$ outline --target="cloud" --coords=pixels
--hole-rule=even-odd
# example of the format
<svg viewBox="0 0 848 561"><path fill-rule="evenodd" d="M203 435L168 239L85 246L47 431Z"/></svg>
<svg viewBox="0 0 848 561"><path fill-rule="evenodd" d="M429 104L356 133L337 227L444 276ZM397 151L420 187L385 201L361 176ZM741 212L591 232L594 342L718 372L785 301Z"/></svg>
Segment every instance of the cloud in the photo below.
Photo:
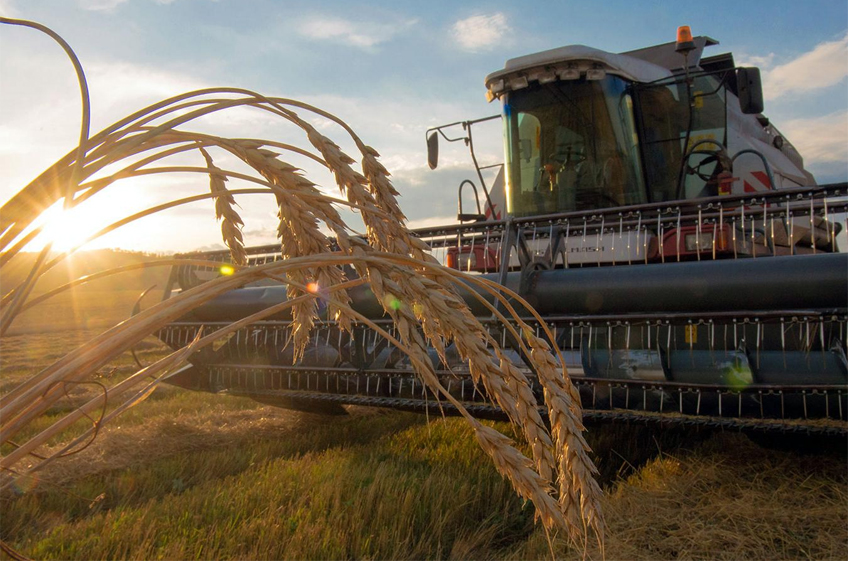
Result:
<svg viewBox="0 0 848 561"><path fill-rule="evenodd" d="M816 163L838 162L844 165L848 160L848 111L842 110L826 115L813 118L791 120L781 126L781 130L804 157L805 165Z"/></svg>
<svg viewBox="0 0 848 561"><path fill-rule="evenodd" d="M128 2L130 0L77 0L78 5L83 9L93 11L112 12L120 5ZM178 0L153 0L154 3L161 5L170 5ZM2 8L2 2L5 0L0 0L0 8Z"/></svg>
<svg viewBox="0 0 848 561"><path fill-rule="evenodd" d="M79 6L83 9L91 11L98 11L111 12L118 6L129 1L127 0L77 0Z"/></svg>
<svg viewBox="0 0 848 561"><path fill-rule="evenodd" d="M17 18L20 16L20 12L14 6L12 0L0 0L0 16L13 18Z"/></svg>
<svg viewBox="0 0 848 561"><path fill-rule="evenodd" d="M769 53L768 55L762 56L757 56L755 55L751 56L742 54L738 58L737 62L738 66L754 66L763 69L772 67L774 63L775 53Z"/></svg>
<svg viewBox="0 0 848 561"><path fill-rule="evenodd" d="M767 100L775 99L790 93L811 91L824 88L838 84L848 76L848 32L841 39L820 43L810 50L787 62L773 66L775 58L775 53L763 56L740 57L740 65L747 64L761 66L764 85L764 95Z"/></svg>
<svg viewBox="0 0 848 561"><path fill-rule="evenodd" d="M438 216L412 220L409 221L407 225L410 229L417 229L453 224L457 222L456 215Z"/></svg>
<svg viewBox="0 0 848 561"><path fill-rule="evenodd" d="M479 15L456 21L452 27L452 32L455 39L463 49L474 52L490 50L500 44L511 41L512 30L507 23L507 17L503 13L499 12L491 15Z"/></svg>
<svg viewBox="0 0 848 561"><path fill-rule="evenodd" d="M131 107L135 101L155 101L170 96L205 87L205 83L188 75L167 70L160 67L122 62L112 62L105 61L88 64L86 72L91 86L92 98L96 96L110 105L118 103Z"/></svg>
<svg viewBox="0 0 848 561"><path fill-rule="evenodd" d="M350 45L368 51L373 51L377 45L389 41L400 33L416 24L417 20L403 20L390 23L355 21L319 15L315 15L301 20L298 33L310 39L330 41Z"/></svg>
<svg viewBox="0 0 848 561"><path fill-rule="evenodd" d="M70 66L59 53L33 54L21 49L10 48L4 55L1 69L9 79L9 86L0 91L0 139L0 169L5 170L0 182L0 201L4 201L22 186L75 146L79 136L80 101L75 77ZM145 65L99 61L86 64L92 107L91 134L95 133L105 126L139 109L169 96L204 87L204 82L179 71ZM207 130L213 126L215 131L246 131L238 119L255 119L261 122L262 116L244 112L217 115L185 128Z"/></svg>

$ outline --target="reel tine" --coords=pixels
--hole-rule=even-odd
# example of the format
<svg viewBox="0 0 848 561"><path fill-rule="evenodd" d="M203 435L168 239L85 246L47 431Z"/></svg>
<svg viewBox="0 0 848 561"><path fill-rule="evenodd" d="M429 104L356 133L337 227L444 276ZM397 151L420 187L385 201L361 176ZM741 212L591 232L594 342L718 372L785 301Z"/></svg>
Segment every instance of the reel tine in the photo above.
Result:
<svg viewBox="0 0 848 561"><path fill-rule="evenodd" d="M750 230L751 234L751 249L752 257L756 258L757 254L755 242L755 233L756 219L753 212L753 207L752 209L752 213ZM752 208L756 202L755 196L752 200Z"/></svg>
<svg viewBox="0 0 848 561"><path fill-rule="evenodd" d="M763 246L768 249L768 234L767 236L768 229L768 225L767 223L768 219L768 215L767 208L768 210L768 205L764 199L763 204Z"/></svg>
<svg viewBox="0 0 848 561"><path fill-rule="evenodd" d="M484 273L489 273L488 266L488 262L489 262L488 258L490 233L490 229L487 227L485 231L484 260L483 258L484 264Z"/></svg>
<svg viewBox="0 0 848 561"><path fill-rule="evenodd" d="M599 233L596 239L596 252L598 259L598 264L600 267L601 259L601 253L600 249L601 239L603 238L605 230L605 215L601 214L601 224ZM614 240L614 234L613 236L613 242Z"/></svg>
<svg viewBox="0 0 848 561"><path fill-rule="evenodd" d="M675 236L675 252L677 256L677 261L680 262L681 258L680 252L679 247L680 249L681 224L681 220L682 212L679 206L677 208L677 226Z"/></svg>
<svg viewBox="0 0 848 561"><path fill-rule="evenodd" d="M616 261L615 257L616 239L616 235L615 231L611 227L612 240L611 245L612 265L615 266L615 261Z"/></svg>
<svg viewBox="0 0 848 561"><path fill-rule="evenodd" d="M785 321L782 316L780 321L781 339L781 344L783 363L784 369L785 371L787 367L786 356L785 331Z"/></svg>
<svg viewBox="0 0 848 561"><path fill-rule="evenodd" d="M828 209L828 196L823 197L823 207L825 226L827 230L828 239L828 243L832 251L834 249L835 241L835 232L833 226L829 224Z"/></svg>
<svg viewBox="0 0 848 561"><path fill-rule="evenodd" d="M640 243L640 238L642 230L642 212L637 210L636 240L635 246L636 248L636 256L639 257L641 248ZM647 258L647 255L644 256Z"/></svg>
<svg viewBox="0 0 848 561"><path fill-rule="evenodd" d="M700 261L701 259L701 253L700 240L702 229L702 210L701 205L698 205L697 210L696 239L695 238L696 246L696 250L697 260Z"/></svg>
<svg viewBox="0 0 848 561"><path fill-rule="evenodd" d="M814 200L813 196L810 196L810 225L811 245L812 253L816 255L816 247L815 226L814 217L815 219L814 210Z"/></svg>
<svg viewBox="0 0 848 561"><path fill-rule="evenodd" d="M583 216L583 228L582 239L582 243L585 247L585 245L587 234L588 222L586 216Z"/></svg>

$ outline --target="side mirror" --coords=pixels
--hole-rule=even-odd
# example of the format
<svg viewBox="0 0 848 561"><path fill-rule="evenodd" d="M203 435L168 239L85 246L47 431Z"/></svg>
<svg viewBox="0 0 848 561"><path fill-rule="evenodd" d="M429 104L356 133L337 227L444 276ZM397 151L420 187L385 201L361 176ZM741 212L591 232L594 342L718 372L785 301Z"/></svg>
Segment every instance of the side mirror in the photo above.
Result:
<svg viewBox="0 0 848 561"><path fill-rule="evenodd" d="M530 139L520 139L520 147L521 157L524 161L529 163L531 159L532 155L532 145Z"/></svg>
<svg viewBox="0 0 848 561"><path fill-rule="evenodd" d="M439 134L438 131L432 131L427 138L427 153L428 165L431 170L436 170L438 163L439 144L438 139Z"/></svg>
<svg viewBox="0 0 848 561"><path fill-rule="evenodd" d="M762 87L759 69L754 67L737 68L737 93L741 109L744 114L758 114L762 112L764 107Z"/></svg>

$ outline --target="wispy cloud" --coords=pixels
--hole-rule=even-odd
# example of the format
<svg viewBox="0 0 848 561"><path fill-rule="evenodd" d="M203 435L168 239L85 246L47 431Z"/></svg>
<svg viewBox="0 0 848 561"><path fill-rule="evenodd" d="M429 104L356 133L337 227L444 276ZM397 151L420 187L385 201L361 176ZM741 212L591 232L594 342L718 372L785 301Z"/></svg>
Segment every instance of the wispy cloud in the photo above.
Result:
<svg viewBox="0 0 848 561"><path fill-rule="evenodd" d="M15 18L19 17L19 12L14 6L12 0L0 0L0 16Z"/></svg>
<svg viewBox="0 0 848 561"><path fill-rule="evenodd" d="M407 225L407 226L412 229L424 228L456 223L456 215L446 215L410 220Z"/></svg>
<svg viewBox="0 0 848 561"><path fill-rule="evenodd" d="M752 55L752 56L741 54L736 61L739 66L755 66L764 69L770 68L774 65L775 53L769 53L768 55L762 56Z"/></svg>
<svg viewBox="0 0 848 561"><path fill-rule="evenodd" d="M204 83L191 76L175 72L151 65L143 65L124 62L95 62L88 65L88 74L90 79L95 85L91 90L104 95L109 102L121 102L130 105L134 99L154 99L168 96L203 87Z"/></svg>
<svg viewBox="0 0 848 561"><path fill-rule="evenodd" d="M415 25L418 21L413 19L390 22L356 21L341 18L322 15L314 15L301 20L299 27L300 34L311 39L330 41L345 44L368 51L373 51L377 45L387 42L403 31Z"/></svg>
<svg viewBox="0 0 848 561"><path fill-rule="evenodd" d="M848 162L848 111L842 110L826 115L813 118L791 120L782 125L781 129L804 157L806 166L812 163L841 162Z"/></svg>
<svg viewBox="0 0 848 561"><path fill-rule="evenodd" d="M99 11L110 12L120 5L127 2L129 0L77 0L78 5L83 9L93 11Z"/></svg>
<svg viewBox="0 0 848 561"><path fill-rule="evenodd" d="M120 5L128 2L130 0L77 0L77 4L83 9L93 11L112 12ZM152 0L155 4L164 5L170 5L178 0ZM0 8L2 5L0 2Z"/></svg>
<svg viewBox="0 0 848 561"><path fill-rule="evenodd" d="M452 34L462 49L474 52L490 50L501 43L510 41L512 30L508 24L506 16L499 12L491 15L477 15L455 22L452 27Z"/></svg>
<svg viewBox="0 0 848 561"><path fill-rule="evenodd" d="M740 59L740 64L749 64L761 67L763 75L764 95L767 100L775 99L790 93L805 92L824 88L838 84L848 76L848 32L841 39L821 43L812 49L787 62L774 65L776 55L772 53L765 56L753 56Z"/></svg>

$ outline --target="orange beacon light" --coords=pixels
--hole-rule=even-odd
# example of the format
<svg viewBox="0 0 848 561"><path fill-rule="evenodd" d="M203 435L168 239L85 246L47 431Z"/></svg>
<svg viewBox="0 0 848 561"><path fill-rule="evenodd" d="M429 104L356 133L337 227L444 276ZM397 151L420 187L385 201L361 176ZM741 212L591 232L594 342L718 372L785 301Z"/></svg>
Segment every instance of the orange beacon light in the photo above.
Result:
<svg viewBox="0 0 848 561"><path fill-rule="evenodd" d="M683 53L687 53L695 49L691 30L689 26L680 26L677 30L676 52Z"/></svg>

